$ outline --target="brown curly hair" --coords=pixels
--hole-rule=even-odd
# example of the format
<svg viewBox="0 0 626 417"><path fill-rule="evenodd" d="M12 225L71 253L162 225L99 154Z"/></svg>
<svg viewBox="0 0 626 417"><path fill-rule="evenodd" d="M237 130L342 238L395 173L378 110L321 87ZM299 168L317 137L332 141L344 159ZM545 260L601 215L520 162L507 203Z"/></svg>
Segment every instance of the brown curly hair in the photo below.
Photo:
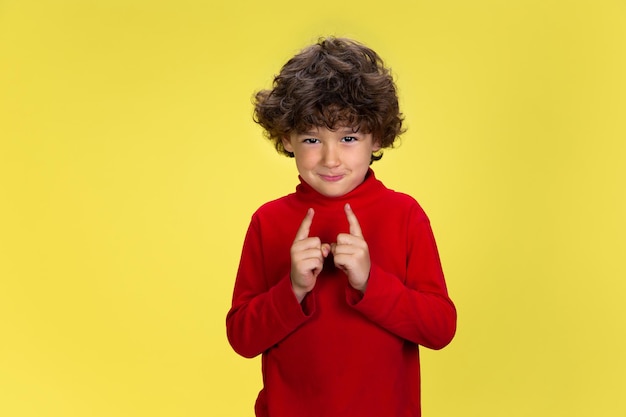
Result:
<svg viewBox="0 0 626 417"><path fill-rule="evenodd" d="M278 152L293 157L283 146L282 139L292 132L304 132L315 126L331 129L345 125L373 135L373 139L383 148L392 147L397 137L404 132L402 127L403 117L399 110L397 92L390 70L384 66L382 59L371 49L351 39L330 37L319 39L317 43L306 48L289 60L274 79L272 90L258 91L254 97L254 121L264 128L266 137L273 142ZM372 156L372 161L382 159L382 151Z"/></svg>

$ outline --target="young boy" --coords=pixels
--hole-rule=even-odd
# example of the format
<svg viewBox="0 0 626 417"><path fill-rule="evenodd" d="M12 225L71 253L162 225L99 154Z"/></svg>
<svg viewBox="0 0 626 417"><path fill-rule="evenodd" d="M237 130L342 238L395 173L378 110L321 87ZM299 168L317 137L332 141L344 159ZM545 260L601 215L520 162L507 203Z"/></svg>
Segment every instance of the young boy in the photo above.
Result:
<svg viewBox="0 0 626 417"><path fill-rule="evenodd" d="M376 52L352 40L328 37L305 49L288 61L274 80L273 89L256 93L255 118L279 152L295 158L300 181L294 193L261 206L252 217L243 247L231 309L226 319L228 339L235 351L248 358L262 354L263 387L254 407L258 417L420 417L420 378L418 345L440 350L452 340L456 327L456 310L449 297L428 217L413 198L386 188L375 176L369 165L382 157L381 149L392 147L403 126L393 79Z"/></svg>

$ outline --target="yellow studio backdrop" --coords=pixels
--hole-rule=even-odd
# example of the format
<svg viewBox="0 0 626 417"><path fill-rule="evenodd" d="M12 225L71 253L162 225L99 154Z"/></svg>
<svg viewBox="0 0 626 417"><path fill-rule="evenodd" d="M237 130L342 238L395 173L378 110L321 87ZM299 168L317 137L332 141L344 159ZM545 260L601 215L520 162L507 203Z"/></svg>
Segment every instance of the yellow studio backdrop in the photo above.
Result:
<svg viewBox="0 0 626 417"><path fill-rule="evenodd" d="M373 166L387 186L414 195L431 216L451 294L459 310L458 336L442 352L423 351L423 416L501 417L525 416L626 416L626 302L626 195L626 3L619 0L321 1L299 5L289 1L0 0L0 415L8 417L252 416L254 399L261 385L260 360L239 358L228 346L224 325L244 234L253 211L262 203L292 191L297 181L293 161L277 155L250 118L252 92L269 87L273 76L290 56L321 35L356 37L378 51L395 73L408 129L400 145Z"/></svg>

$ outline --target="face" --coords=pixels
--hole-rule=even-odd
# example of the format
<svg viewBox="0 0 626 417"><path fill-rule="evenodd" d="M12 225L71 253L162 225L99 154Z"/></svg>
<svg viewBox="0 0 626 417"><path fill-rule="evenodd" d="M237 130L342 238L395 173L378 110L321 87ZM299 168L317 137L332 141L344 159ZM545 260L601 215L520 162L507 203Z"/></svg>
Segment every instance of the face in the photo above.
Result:
<svg viewBox="0 0 626 417"><path fill-rule="evenodd" d="M363 182L368 170L372 153L378 151L381 147L374 141L371 133L354 132L351 127L341 127L336 130L330 130L324 127L312 127L309 131L302 133L293 133L287 138L283 139L284 148L288 151L294 153L297 169L304 181L321 194L330 197L338 197L347 194Z"/></svg>

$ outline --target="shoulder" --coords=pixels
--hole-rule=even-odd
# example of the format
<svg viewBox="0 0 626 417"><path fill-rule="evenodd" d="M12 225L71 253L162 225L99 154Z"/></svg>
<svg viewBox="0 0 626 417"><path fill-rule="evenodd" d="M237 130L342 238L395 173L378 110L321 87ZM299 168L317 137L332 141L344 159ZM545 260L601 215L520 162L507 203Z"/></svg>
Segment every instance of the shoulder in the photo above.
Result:
<svg viewBox="0 0 626 417"><path fill-rule="evenodd" d="M296 203L294 200L294 194L289 194L264 203L256 209L252 215L252 221L260 223L272 223L278 221L284 221L294 216L296 212Z"/></svg>
<svg viewBox="0 0 626 417"><path fill-rule="evenodd" d="M289 207L292 199L292 193L284 196L268 201L257 208L253 215L263 215L281 212Z"/></svg>
<svg viewBox="0 0 626 417"><path fill-rule="evenodd" d="M291 194L274 200L269 201L261 205L252 215L249 227L262 243L273 248L280 248L289 243L290 244L301 222L304 217L305 211L299 210Z"/></svg>
<svg viewBox="0 0 626 417"><path fill-rule="evenodd" d="M378 202L386 207L388 212L403 213L406 215L415 219L428 220L428 218L424 210L418 201L412 196L403 192L394 190L383 185Z"/></svg>

